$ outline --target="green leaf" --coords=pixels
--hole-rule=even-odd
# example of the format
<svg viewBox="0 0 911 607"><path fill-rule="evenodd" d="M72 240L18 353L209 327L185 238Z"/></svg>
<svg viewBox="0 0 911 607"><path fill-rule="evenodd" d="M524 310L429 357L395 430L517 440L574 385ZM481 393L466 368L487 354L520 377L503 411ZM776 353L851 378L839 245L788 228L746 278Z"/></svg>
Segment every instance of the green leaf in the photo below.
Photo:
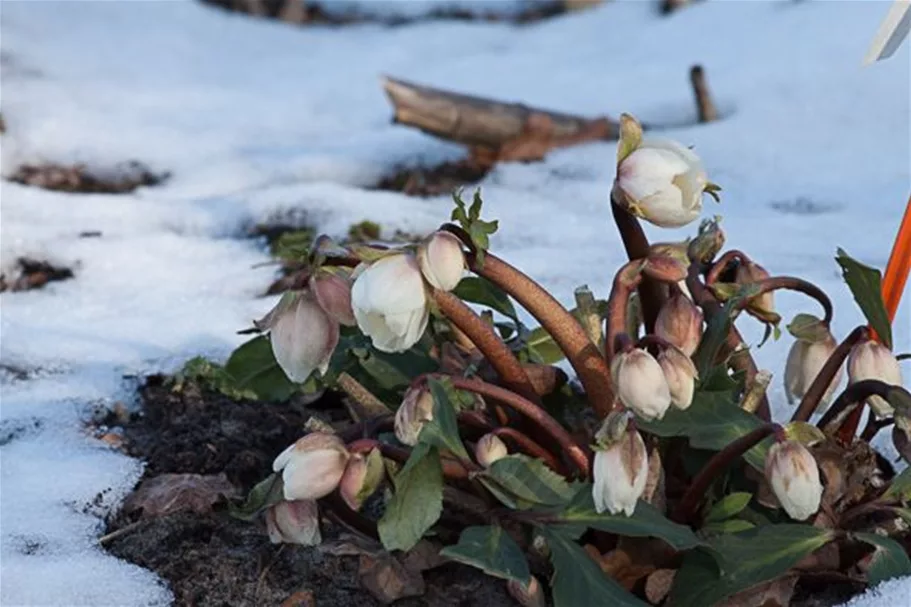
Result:
<svg viewBox="0 0 911 607"><path fill-rule="evenodd" d="M886 347L892 349L892 331L888 313L882 298L881 274L879 270L862 264L849 256L843 249L838 248L836 260L842 269L844 279L866 319Z"/></svg>
<svg viewBox="0 0 911 607"><path fill-rule="evenodd" d="M737 533L755 528L754 523L741 519L729 519L726 520L710 523L703 526L700 531L709 536L713 535Z"/></svg>
<svg viewBox="0 0 911 607"><path fill-rule="evenodd" d="M395 492L378 524L378 530L381 542L387 550L409 550L417 544L429 528L438 521L442 510L442 498L443 482L442 467L437 450L425 444L419 443L414 449L406 464L393 479Z"/></svg>
<svg viewBox="0 0 911 607"><path fill-rule="evenodd" d="M614 580L603 572L600 566L574 541L558 531L545 527L540 527L539 531L547 542L554 571L551 582L554 607L575 607L608 605L612 607L645 607L649 605L629 593Z"/></svg>
<svg viewBox="0 0 911 607"><path fill-rule="evenodd" d="M784 524L764 526L734 534L719 535L710 539L709 544L719 559L718 564L709 551L701 548L686 554L681 568L676 575L670 595L670 603L677 607L709 607L745 589L781 576L802 559L833 539L835 535L833 531L815 528L809 525Z"/></svg>
<svg viewBox="0 0 911 607"><path fill-rule="evenodd" d="M564 359L565 355L549 333L542 327L538 327L529 333L525 344L528 349L535 354L541 364L547 364L552 365Z"/></svg>
<svg viewBox="0 0 911 607"><path fill-rule="evenodd" d="M911 468L906 468L893 478L890 486L885 493L883 498L894 498L904 502L911 501Z"/></svg>
<svg viewBox="0 0 911 607"><path fill-rule="evenodd" d="M557 528L565 534L578 537L589 528L596 529L621 536L636 537L653 537L660 538L678 551L686 550L704 544L689 527L672 522L650 504L641 500L637 504L633 515L629 517L621 514L615 515L605 512L600 514L596 512L592 496L592 484L586 483L578 486L577 492L571 503L562 512L557 512L552 520L561 523Z"/></svg>
<svg viewBox="0 0 911 607"><path fill-rule="evenodd" d="M257 484L251 489L243 503L239 504L233 503L228 504L229 515L245 521L252 521L259 512L283 500L283 483L281 473L272 473L265 479Z"/></svg>
<svg viewBox="0 0 911 607"><path fill-rule="evenodd" d="M465 301L488 307L518 323L518 317L516 310L507 294L501 289L485 278L474 276L469 276L462 279L452 292L456 296Z"/></svg>
<svg viewBox="0 0 911 607"><path fill-rule="evenodd" d="M694 360L700 377L706 377L715 365L715 359L719 349L726 339L730 330L731 324L737 308L742 300L750 296L756 288L738 287L738 292L723 305L720 312L708 321L703 337L694 355Z"/></svg>
<svg viewBox="0 0 911 607"><path fill-rule="evenodd" d="M814 425L807 422L793 421L784 426L785 435L788 439L797 441L805 446L810 447L825 441L826 438L824 433Z"/></svg>
<svg viewBox="0 0 911 607"><path fill-rule="evenodd" d="M911 559L901 545L893 539L872 533L853 533L852 537L874 546L874 552L871 557L867 571L868 583L873 586L890 579L911 575Z"/></svg>
<svg viewBox="0 0 911 607"><path fill-rule="evenodd" d="M446 388L440 380L430 379L428 385L434 402L433 407L433 419L424 424L419 437L420 441L451 452L457 456L465 459L469 457L459 435L456 412L455 408L449 397Z"/></svg>
<svg viewBox="0 0 911 607"><path fill-rule="evenodd" d="M360 350L356 352L359 364L364 371L370 375L377 385L386 390L396 390L409 385L414 377L438 370L438 364L425 352L416 347L414 347L405 352L399 353L385 353L374 349Z"/></svg>
<svg viewBox="0 0 911 607"><path fill-rule="evenodd" d="M519 454L504 457L496 461L477 477L499 497L502 493L508 498L515 498L512 504L503 502L512 507L523 507L527 505L561 506L569 502L574 497L574 491L564 478L551 470L541 461Z"/></svg>
<svg viewBox="0 0 911 607"><path fill-rule="evenodd" d="M385 476L385 467L382 456L378 448L373 448L365 458L367 467L363 483L355 498L359 504L363 504L378 488L382 482Z"/></svg>
<svg viewBox="0 0 911 607"><path fill-rule="evenodd" d="M828 329L819 318L810 314L798 313L786 328L795 338L815 343L823 341L831 334Z"/></svg>
<svg viewBox="0 0 911 607"><path fill-rule="evenodd" d="M515 542L500 526L475 526L464 529L457 544L446 547L440 552L440 556L481 569L486 574L508 580L514 580L522 584L528 584L530 580L530 573L527 561L522 550Z"/></svg>
<svg viewBox="0 0 911 607"><path fill-rule="evenodd" d="M225 372L233 379L233 385L237 390L250 392L255 398L271 401L284 401L300 389L299 385L289 380L276 361L269 340L266 336L257 336L238 347L230 356L225 365Z"/></svg>
<svg viewBox="0 0 911 607"><path fill-rule="evenodd" d="M729 494L713 505L705 519L707 523L724 521L737 515L748 505L752 498L752 494L745 492L738 492Z"/></svg>
<svg viewBox="0 0 911 607"><path fill-rule="evenodd" d="M617 152L617 161L618 165L627 157L635 151L641 145L643 131L639 122L631 115L625 113L620 116L620 134Z"/></svg>

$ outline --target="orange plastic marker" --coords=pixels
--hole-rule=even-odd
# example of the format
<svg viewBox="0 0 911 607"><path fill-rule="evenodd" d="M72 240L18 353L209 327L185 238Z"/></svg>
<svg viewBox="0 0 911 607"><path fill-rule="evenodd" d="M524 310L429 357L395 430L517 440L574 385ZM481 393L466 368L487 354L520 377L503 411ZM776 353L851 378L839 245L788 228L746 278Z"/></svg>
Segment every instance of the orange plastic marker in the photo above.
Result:
<svg viewBox="0 0 911 607"><path fill-rule="evenodd" d="M882 296L890 321L894 320L911 268L911 198L910 196L906 207L883 279L882 286Z"/></svg>

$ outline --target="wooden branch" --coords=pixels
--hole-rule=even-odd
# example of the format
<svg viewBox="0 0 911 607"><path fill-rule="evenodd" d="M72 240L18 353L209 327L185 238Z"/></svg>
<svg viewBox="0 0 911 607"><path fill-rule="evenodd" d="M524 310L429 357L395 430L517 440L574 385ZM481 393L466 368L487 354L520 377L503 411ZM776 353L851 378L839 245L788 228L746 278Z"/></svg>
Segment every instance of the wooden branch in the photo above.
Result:
<svg viewBox="0 0 911 607"><path fill-rule="evenodd" d="M698 113L698 118L700 123L705 123L714 121L718 119L718 111L712 99L706 80L704 70L701 65L694 65L690 71L690 77L696 101Z"/></svg>
<svg viewBox="0 0 911 607"><path fill-rule="evenodd" d="M499 161L520 160L540 160L551 148L564 147L595 140L616 140L619 134L619 123L605 117L592 119L535 108L518 103L506 103L420 85L384 76L382 85L395 111L394 122L414 127L434 136L471 146L473 158L492 164Z"/></svg>

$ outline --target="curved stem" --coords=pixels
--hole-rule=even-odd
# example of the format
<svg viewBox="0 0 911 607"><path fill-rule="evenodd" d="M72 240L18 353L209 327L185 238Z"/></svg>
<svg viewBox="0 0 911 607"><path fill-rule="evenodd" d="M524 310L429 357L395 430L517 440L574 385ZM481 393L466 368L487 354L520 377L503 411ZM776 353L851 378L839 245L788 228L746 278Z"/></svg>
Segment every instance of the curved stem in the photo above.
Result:
<svg viewBox="0 0 911 607"><path fill-rule="evenodd" d="M719 280L722 273L727 270L729 265L735 261L743 262L749 261L749 257L739 250L730 250L722 255L711 267L706 276L705 283L710 286L714 284Z"/></svg>
<svg viewBox="0 0 911 607"><path fill-rule="evenodd" d="M610 381L610 373L604 358L577 320L549 293L525 274L489 252L484 257L483 267L479 266L474 255L469 255L469 265L474 272L495 284L517 300L541 325L553 338L574 369L585 390L589 403L602 419L613 409L614 395Z"/></svg>
<svg viewBox="0 0 911 607"><path fill-rule="evenodd" d="M824 291L809 282L795 277L783 276L779 276L762 280L751 285L758 290L756 296L769 292L781 289L787 289L803 293L817 300L824 310L824 315L823 322L828 327L831 323L833 315L833 309L831 301ZM749 304L749 300L744 299L737 306L738 309L743 309Z"/></svg>
<svg viewBox="0 0 911 607"><path fill-rule="evenodd" d="M491 433L503 438L507 438L514 442L523 453L532 457L542 459L546 465L556 472L561 473L565 472L556 457L539 444L523 433L511 427L500 427L492 430Z"/></svg>
<svg viewBox="0 0 911 607"><path fill-rule="evenodd" d="M693 479L684 495L674 511L672 519L679 522L688 524L693 521L697 509L713 481L738 458L769 436L775 433L781 427L777 424L768 423L761 426L742 436L714 455Z"/></svg>
<svg viewBox="0 0 911 607"><path fill-rule="evenodd" d="M541 407L506 389L475 379L468 379L450 376L449 379L455 388L472 392L500 401L528 418L553 437L565 454L570 458L581 473L587 478L590 470L588 453L568 432Z"/></svg>
<svg viewBox="0 0 911 607"><path fill-rule="evenodd" d="M879 420L874 416L870 416L865 427L860 436L860 438L866 442L870 442L876 435L879 431L895 423L895 421L892 417Z"/></svg>
<svg viewBox="0 0 911 607"><path fill-rule="evenodd" d="M871 396L888 397L893 388L890 384L877 380L862 380L849 385L836 399L816 425L825 432L828 426L841 426L847 410L851 407L862 403ZM851 436L855 433L852 429Z"/></svg>
<svg viewBox="0 0 911 607"><path fill-rule="evenodd" d="M452 323L458 327L488 360L504 385L511 390L534 402L539 403L540 398L517 358L489 324L485 322L460 299L452 293L433 288L430 295L440 310Z"/></svg>
<svg viewBox="0 0 911 607"><path fill-rule="evenodd" d="M791 421L801 421L806 422L811 417L832 381L838 372L854 345L860 341L867 338L869 333L866 327L861 326L854 329L845 340L841 342L818 373L807 391L804 395L796 411L792 416Z"/></svg>
<svg viewBox="0 0 911 607"><path fill-rule="evenodd" d="M634 260L627 263L619 269L615 275L608 301L608 311L605 344L606 358L608 362L612 359L617 350L616 340L619 335L626 333L627 329L627 318L630 298L634 289L640 285L643 279L641 271L643 264L642 260Z"/></svg>
<svg viewBox="0 0 911 607"><path fill-rule="evenodd" d="M408 460L412 450L381 442L375 439L366 438L353 441L346 446L350 453L367 453L375 448L379 450L383 456L403 464ZM462 462L441 455L440 459L444 477L451 479L468 479L470 470Z"/></svg>

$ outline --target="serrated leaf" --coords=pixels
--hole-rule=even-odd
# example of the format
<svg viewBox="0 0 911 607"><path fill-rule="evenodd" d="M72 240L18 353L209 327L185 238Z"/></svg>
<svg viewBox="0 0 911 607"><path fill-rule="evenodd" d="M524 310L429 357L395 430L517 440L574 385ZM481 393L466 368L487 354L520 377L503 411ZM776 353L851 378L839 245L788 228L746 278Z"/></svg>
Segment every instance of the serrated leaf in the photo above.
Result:
<svg viewBox="0 0 911 607"><path fill-rule="evenodd" d="M867 566L867 579L871 587L887 580L911 575L911 559L901 545L893 539L872 533L854 533L852 536L874 547L874 551Z"/></svg>
<svg viewBox="0 0 911 607"><path fill-rule="evenodd" d="M565 479L550 469L541 461L519 454L504 457L496 461L477 477L482 481L492 480L500 490L518 499L518 503L548 506L561 506L569 502L574 496L575 492Z"/></svg>
<svg viewBox="0 0 911 607"><path fill-rule="evenodd" d="M503 290L484 278L475 276L468 276L461 280L452 293L464 301L486 306L518 323L518 315L509 297Z"/></svg>
<svg viewBox="0 0 911 607"><path fill-rule="evenodd" d="M273 473L252 488L243 503L229 503L229 514L235 518L247 521L253 520L259 512L283 500L283 483L281 474Z"/></svg>
<svg viewBox="0 0 911 607"><path fill-rule="evenodd" d="M871 327L876 333L887 348L892 349L892 330L889 316L882 298L882 275L879 270L865 265L850 257L843 249L838 248L836 260L842 269L843 278L851 291L854 298Z"/></svg>
<svg viewBox="0 0 911 607"><path fill-rule="evenodd" d="M552 521L559 524L555 528L567 535L578 537L589 528L596 529L621 536L636 537L655 537L661 539L677 550L686 550L703 544L689 527L675 523L666 518L653 505L641 500L637 504L632 516L615 515L605 512L600 514L596 512L592 496L592 487L590 483L577 485L577 492L571 503L553 517Z"/></svg>
<svg viewBox="0 0 911 607"><path fill-rule="evenodd" d="M409 550L417 544L423 536L438 520L442 511L442 500L443 480L442 467L437 450L425 444L419 443L414 449L406 464L393 479L395 492L378 524L378 530L381 542L387 550Z"/></svg>
<svg viewBox="0 0 911 607"><path fill-rule="evenodd" d="M810 314L798 313L786 328L795 338L814 343L822 342L829 336L830 332L821 319Z"/></svg>
<svg viewBox="0 0 911 607"><path fill-rule="evenodd" d="M463 530L457 544L446 547L440 552L440 556L480 569L489 575L527 585L530 580L530 573L527 561L522 550L508 534L498 525L469 527Z"/></svg>
<svg viewBox="0 0 911 607"><path fill-rule="evenodd" d="M808 525L784 524L780 525L767 525L738 533L721 535L711 538L709 544L720 561L716 562L711 552L699 548L686 554L682 566L676 575L670 595L670 603L677 607L710 607L745 589L776 578L783 574L805 557L835 538L834 531L815 528Z"/></svg>
<svg viewBox="0 0 911 607"><path fill-rule="evenodd" d="M553 576L551 582L554 607L574 607L604 605L615 607L647 607L648 604L629 593L614 580L602 571L601 567L574 541L558 531L542 526L539 530L546 541L550 552L550 558L554 568Z"/></svg>
<svg viewBox="0 0 911 607"><path fill-rule="evenodd" d="M818 428L814 425L807 422L796 421L787 423L784 428L784 432L787 439L797 441L805 446L810 447L820 443L826 440L825 434Z"/></svg>
<svg viewBox="0 0 911 607"><path fill-rule="evenodd" d="M272 401L284 401L300 390L300 386L289 380L276 361L268 337L260 335L244 343L232 352L224 367L225 371L232 379L233 388L243 392L248 392L256 399Z"/></svg>
<svg viewBox="0 0 911 607"><path fill-rule="evenodd" d="M451 452L459 457L467 459L468 455L459 435L456 412L455 408L449 397L446 386L439 380L431 379L427 383L434 401L433 408L433 417L431 421L426 422L421 430L419 438L420 442L429 444Z"/></svg>
<svg viewBox="0 0 911 607"><path fill-rule="evenodd" d="M894 498L903 502L907 502L911 501L911 468L906 468L893 478L889 487L883 497L886 498Z"/></svg>
<svg viewBox="0 0 911 607"><path fill-rule="evenodd" d="M713 505L705 519L707 523L724 521L737 515L748 505L752 498L752 494L745 492L736 492L727 495L719 501Z"/></svg>

